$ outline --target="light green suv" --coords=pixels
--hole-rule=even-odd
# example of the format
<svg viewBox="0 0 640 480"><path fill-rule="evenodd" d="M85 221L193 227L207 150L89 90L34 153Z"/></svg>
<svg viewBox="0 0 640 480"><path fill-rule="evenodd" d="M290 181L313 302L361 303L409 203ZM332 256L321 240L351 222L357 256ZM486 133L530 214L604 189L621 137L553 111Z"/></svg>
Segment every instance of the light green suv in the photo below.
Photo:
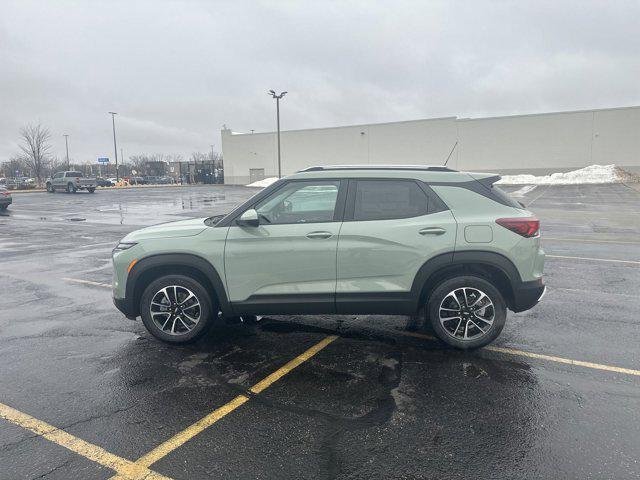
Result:
<svg viewBox="0 0 640 480"><path fill-rule="evenodd" d="M450 345L465 349L481 347L496 339L505 324L507 309L518 312L531 308L542 298L544 253L540 245L539 220L495 186L498 175L459 172L443 167L407 166L339 166L313 167L275 182L222 218L184 220L141 229L128 234L113 250L113 302L129 318L141 317L148 330L156 337L169 343L184 343L200 338L219 317L277 314L382 314L415 315L423 313L439 338Z"/></svg>

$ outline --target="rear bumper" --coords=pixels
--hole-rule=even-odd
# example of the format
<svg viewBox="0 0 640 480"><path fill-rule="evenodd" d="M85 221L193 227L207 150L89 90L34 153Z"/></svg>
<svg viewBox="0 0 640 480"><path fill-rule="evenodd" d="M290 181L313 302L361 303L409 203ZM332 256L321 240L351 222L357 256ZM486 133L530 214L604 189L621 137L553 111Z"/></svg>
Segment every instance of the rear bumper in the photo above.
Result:
<svg viewBox="0 0 640 480"><path fill-rule="evenodd" d="M114 297L113 302L116 307L120 312L124 314L126 318L133 320L137 318L133 312L133 307L125 298L119 299Z"/></svg>
<svg viewBox="0 0 640 480"><path fill-rule="evenodd" d="M520 312L528 310L535 306L542 298L546 291L546 287L543 283L542 279L530 282L523 282L519 285L513 288L513 301L510 307L514 312Z"/></svg>

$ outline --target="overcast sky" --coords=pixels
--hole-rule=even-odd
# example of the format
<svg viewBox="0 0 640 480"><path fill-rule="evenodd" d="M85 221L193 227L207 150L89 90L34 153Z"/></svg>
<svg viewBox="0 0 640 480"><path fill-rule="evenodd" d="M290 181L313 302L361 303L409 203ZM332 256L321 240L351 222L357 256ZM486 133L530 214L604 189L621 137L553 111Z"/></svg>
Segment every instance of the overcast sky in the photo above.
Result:
<svg viewBox="0 0 640 480"><path fill-rule="evenodd" d="M289 91L282 104L282 129L294 129L448 116L471 117L636 105L640 104L640 2L613 1L486 2L474 1L297 2L189 1L16 1L0 0L0 162L17 151L18 131L23 124L40 122L51 129L54 154L64 157L64 132L69 134L72 159L95 162L96 156L113 156L110 110L117 111L117 136L126 156L138 153L180 153L186 157L193 151L208 151L212 142L220 150L220 128L224 123L235 131L266 131L275 130L275 104L266 92L270 88Z"/></svg>

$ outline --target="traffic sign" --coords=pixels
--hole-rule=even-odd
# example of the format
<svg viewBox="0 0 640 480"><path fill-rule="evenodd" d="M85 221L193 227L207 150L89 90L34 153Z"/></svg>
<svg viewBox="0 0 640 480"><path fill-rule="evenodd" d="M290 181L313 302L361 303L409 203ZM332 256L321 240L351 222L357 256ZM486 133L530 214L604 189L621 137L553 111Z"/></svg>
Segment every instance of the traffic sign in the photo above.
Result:
<svg viewBox="0 0 640 480"><path fill-rule="evenodd" d="M108 157L100 157L97 159L98 163L108 163L110 161Z"/></svg>

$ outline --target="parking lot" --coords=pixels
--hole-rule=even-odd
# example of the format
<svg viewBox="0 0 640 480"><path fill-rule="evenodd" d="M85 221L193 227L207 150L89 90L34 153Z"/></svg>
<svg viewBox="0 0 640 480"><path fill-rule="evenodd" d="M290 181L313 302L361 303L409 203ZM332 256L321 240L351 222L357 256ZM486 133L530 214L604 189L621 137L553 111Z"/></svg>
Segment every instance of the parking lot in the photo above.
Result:
<svg viewBox="0 0 640 480"><path fill-rule="evenodd" d="M0 280L4 301L0 313L0 479L215 478L293 479L578 478L640 478L640 357L638 353L640 314L640 192L637 186L617 185L506 187L542 219L548 292L540 306L520 314L510 313L503 333L491 347L468 353L448 349L423 330L418 319L385 316L297 317L267 317L255 325L221 324L200 341L187 347L173 347L154 340L140 322L125 319L111 303L111 249L129 230L177 219L225 213L258 190L241 187L211 186L114 190L75 194L15 193L13 206L0 216Z"/></svg>

